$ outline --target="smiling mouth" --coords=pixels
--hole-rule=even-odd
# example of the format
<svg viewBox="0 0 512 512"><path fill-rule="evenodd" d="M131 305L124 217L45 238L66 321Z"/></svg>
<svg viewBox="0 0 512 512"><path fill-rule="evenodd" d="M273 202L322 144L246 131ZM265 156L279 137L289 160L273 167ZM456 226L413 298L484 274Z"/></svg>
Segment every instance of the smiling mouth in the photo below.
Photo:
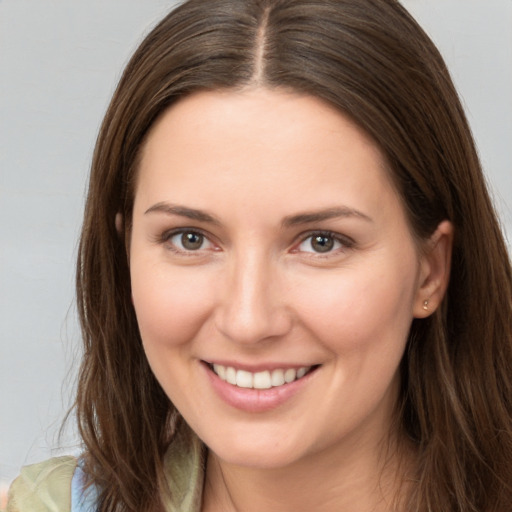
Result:
<svg viewBox="0 0 512 512"><path fill-rule="evenodd" d="M254 372L243 370L238 370L233 367L216 364L207 363L208 367L223 381L235 386L242 388L262 390L284 386L302 378L316 369L320 365L307 366L296 368L292 368L269 370Z"/></svg>

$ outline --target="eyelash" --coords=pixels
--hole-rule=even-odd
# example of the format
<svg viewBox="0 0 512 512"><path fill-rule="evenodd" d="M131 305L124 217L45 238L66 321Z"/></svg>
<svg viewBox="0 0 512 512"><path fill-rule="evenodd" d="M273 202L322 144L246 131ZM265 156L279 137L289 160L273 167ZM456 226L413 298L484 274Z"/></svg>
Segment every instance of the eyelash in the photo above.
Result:
<svg viewBox="0 0 512 512"><path fill-rule="evenodd" d="M299 252L298 247L310 240L310 245L312 244L314 237L319 238L321 237L333 240L333 243L338 243L341 247L326 251L323 253L319 251L302 251L303 253L314 255L315 258L321 257L326 258L338 253L346 251L353 248L355 244L354 240L344 235L331 231L313 230L315 231L310 231L301 235L299 243L294 246L298 248L293 250L293 252Z"/></svg>
<svg viewBox="0 0 512 512"><path fill-rule="evenodd" d="M293 253L301 252L319 257L326 258L341 251L345 251L351 249L355 246L355 241L346 236L330 231L316 230L301 234L298 242L294 244ZM156 243L165 244L170 250L180 255L191 256L197 255L203 249L191 250L185 250L178 248L175 244L171 243L171 239L178 235L183 235L187 234L200 236L203 240L215 245L207 234L196 228L178 228L163 233L157 238ZM300 251L299 247L310 239L312 244L314 237L320 238L321 237L333 240L334 244L338 244L341 246L332 250L332 248L324 252L311 250L312 251Z"/></svg>
<svg viewBox="0 0 512 512"><path fill-rule="evenodd" d="M172 238L178 235L183 235L187 234L194 235L202 237L203 241L206 241L213 245L215 245L207 234L196 228L178 228L163 233L158 237L156 241L161 244L165 245L173 252L180 255L191 256L197 255L202 249L192 250L184 250L177 247L171 241Z"/></svg>

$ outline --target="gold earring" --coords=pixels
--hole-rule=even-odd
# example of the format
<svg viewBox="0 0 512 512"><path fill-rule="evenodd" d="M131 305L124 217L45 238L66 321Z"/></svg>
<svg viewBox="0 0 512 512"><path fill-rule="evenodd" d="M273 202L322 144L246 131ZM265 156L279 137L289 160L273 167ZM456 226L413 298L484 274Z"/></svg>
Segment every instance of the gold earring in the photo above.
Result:
<svg viewBox="0 0 512 512"><path fill-rule="evenodd" d="M424 310L428 310L428 306L429 300L425 300L423 303L423 308Z"/></svg>

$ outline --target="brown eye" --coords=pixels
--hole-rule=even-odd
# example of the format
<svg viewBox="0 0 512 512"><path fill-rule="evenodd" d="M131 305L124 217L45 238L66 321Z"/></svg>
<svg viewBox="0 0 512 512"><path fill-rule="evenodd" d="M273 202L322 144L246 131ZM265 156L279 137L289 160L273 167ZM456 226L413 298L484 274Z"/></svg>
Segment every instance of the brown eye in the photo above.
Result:
<svg viewBox="0 0 512 512"><path fill-rule="evenodd" d="M345 242L339 239L342 237L335 234L318 232L304 238L298 248L301 252L310 253L315 253L319 254L332 252L344 248L350 247L350 241Z"/></svg>
<svg viewBox="0 0 512 512"><path fill-rule="evenodd" d="M201 248L204 242L204 236L198 233L189 232L181 234L181 244L184 249L193 251Z"/></svg>
<svg viewBox="0 0 512 512"><path fill-rule="evenodd" d="M319 235L311 237L311 247L317 252L321 253L328 252L332 250L334 246L334 240L332 237L323 235Z"/></svg>
<svg viewBox="0 0 512 512"><path fill-rule="evenodd" d="M186 230L180 230L164 237L165 242L169 244L174 248L175 252L182 253L190 253L195 251L214 250L214 245L206 236L199 232Z"/></svg>

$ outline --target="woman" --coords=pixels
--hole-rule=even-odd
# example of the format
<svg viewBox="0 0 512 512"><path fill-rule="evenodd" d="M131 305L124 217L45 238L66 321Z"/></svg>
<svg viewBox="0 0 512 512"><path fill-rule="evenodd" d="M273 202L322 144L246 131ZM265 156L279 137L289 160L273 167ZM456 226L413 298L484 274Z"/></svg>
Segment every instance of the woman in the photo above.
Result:
<svg viewBox="0 0 512 512"><path fill-rule="evenodd" d="M512 352L512 279L508 256L486 188L468 125L444 63L430 40L399 4L391 0L191 0L174 10L149 34L128 64L105 118L94 156L78 261L77 290L85 346L76 406L85 451L79 462L68 458L25 469L12 489L11 510L94 510L211 510L506 511L512 499Z"/></svg>

